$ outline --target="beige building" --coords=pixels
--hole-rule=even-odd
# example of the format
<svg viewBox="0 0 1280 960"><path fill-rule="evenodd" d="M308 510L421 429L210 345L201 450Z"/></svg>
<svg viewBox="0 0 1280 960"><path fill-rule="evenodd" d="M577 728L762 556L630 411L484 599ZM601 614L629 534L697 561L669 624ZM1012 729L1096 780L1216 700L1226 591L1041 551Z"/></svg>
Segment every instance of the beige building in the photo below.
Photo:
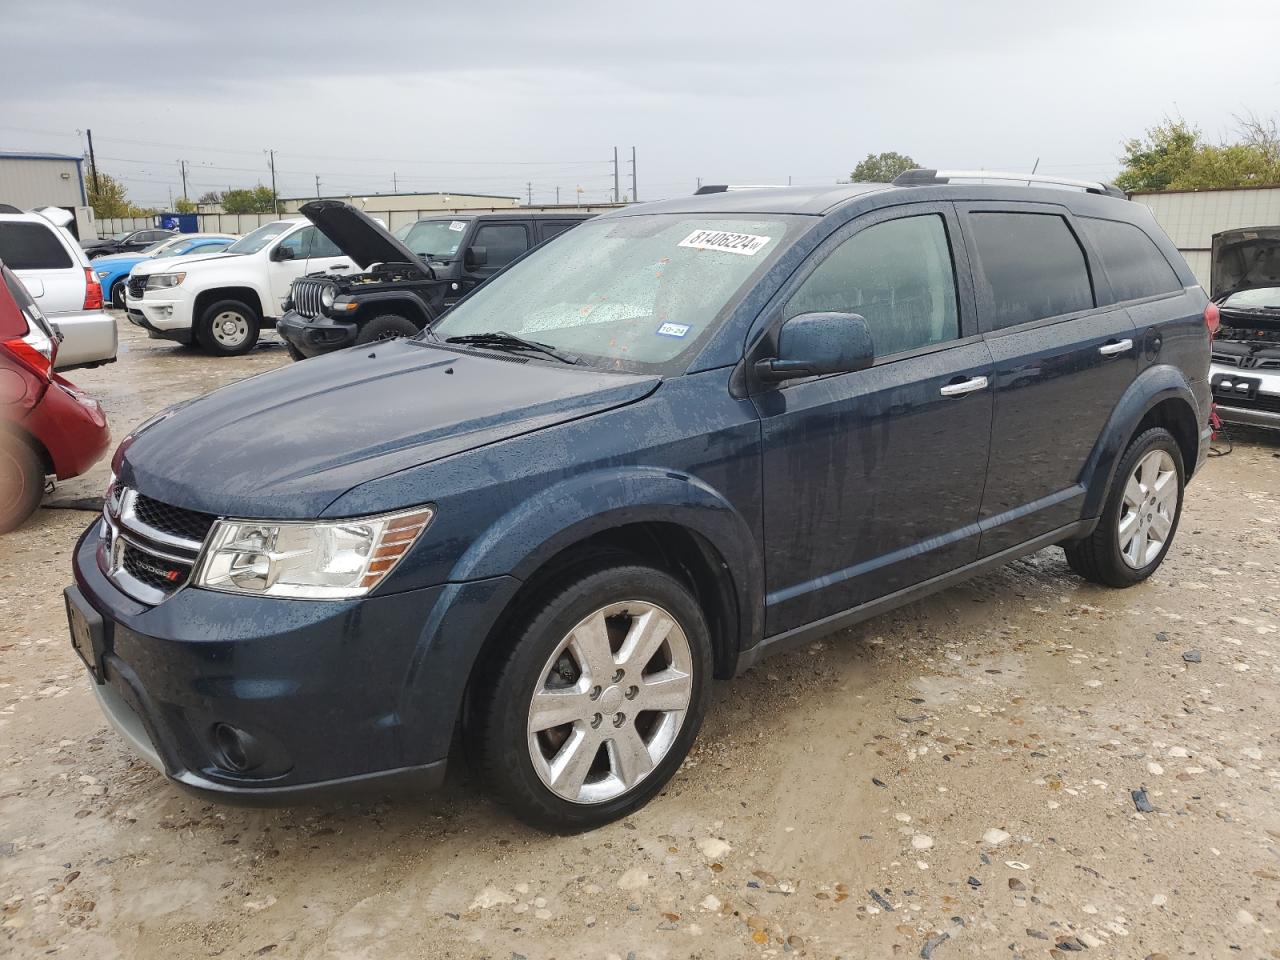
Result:
<svg viewBox="0 0 1280 960"><path fill-rule="evenodd" d="M1280 186L1263 187L1209 189L1197 191L1136 192L1130 198L1149 207L1158 222L1183 254L1198 280L1208 291L1210 280L1210 255L1213 235L1225 230L1247 227L1280 225Z"/></svg>
<svg viewBox="0 0 1280 960"><path fill-rule="evenodd" d="M82 237L94 236L92 213L88 206L87 196L82 170L83 160L80 156L39 152L18 152L0 151L0 202L25 210L50 206L62 208L76 216L73 232Z"/></svg>
<svg viewBox="0 0 1280 960"><path fill-rule="evenodd" d="M426 215L443 212L505 209L520 206L517 197L460 193L433 192L429 193L402 193L329 196L324 198L344 200L376 216L392 213L410 213ZM286 217L296 216L302 205L319 198L308 197L280 198L280 215ZM200 203L197 209L200 214L221 214L225 212L220 204Z"/></svg>

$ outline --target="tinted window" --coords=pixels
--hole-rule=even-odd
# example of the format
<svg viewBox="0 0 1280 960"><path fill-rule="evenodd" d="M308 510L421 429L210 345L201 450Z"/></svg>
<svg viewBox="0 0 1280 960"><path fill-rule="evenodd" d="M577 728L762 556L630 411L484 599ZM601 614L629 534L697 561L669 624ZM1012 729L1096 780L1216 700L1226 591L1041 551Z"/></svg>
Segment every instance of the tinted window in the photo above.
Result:
<svg viewBox="0 0 1280 960"><path fill-rule="evenodd" d="M472 245L485 247L487 252L487 261L485 266L491 269L503 267L522 254L528 249L527 229L524 225L510 224L495 224L482 226L478 229Z"/></svg>
<svg viewBox="0 0 1280 960"><path fill-rule="evenodd" d="M317 231L314 226L307 226L290 235L280 242L277 249L283 248L293 251L293 259L304 259L308 257Z"/></svg>
<svg viewBox="0 0 1280 960"><path fill-rule="evenodd" d="M561 222L561 221L544 222L541 226L541 232L543 240L545 241L566 231L577 225L576 221Z"/></svg>
<svg viewBox="0 0 1280 960"><path fill-rule="evenodd" d="M980 212L969 215L980 264L975 272L975 281L989 296L991 305L990 324L992 329L1000 329L1031 321L1087 309L1095 305L1083 250L1063 218L1055 215Z"/></svg>
<svg viewBox="0 0 1280 960"><path fill-rule="evenodd" d="M884 356L958 338L958 316L954 270L943 217L930 215L887 221L862 230L835 249L804 282L786 307L787 318L801 313L830 311L861 314L869 323L877 356Z"/></svg>
<svg viewBox="0 0 1280 960"><path fill-rule="evenodd" d="M1083 218L1079 222L1100 256L1117 301L1136 299L1181 290L1182 284L1171 266L1147 234L1139 228L1129 223L1089 218Z"/></svg>
<svg viewBox="0 0 1280 960"><path fill-rule="evenodd" d="M73 266L71 257L51 228L38 223L9 221L0 223L0 260L14 270L49 269L69 268Z"/></svg>
<svg viewBox="0 0 1280 960"><path fill-rule="evenodd" d="M316 230L313 236L309 257L313 258L332 257L340 257L344 255L340 249L324 234Z"/></svg>

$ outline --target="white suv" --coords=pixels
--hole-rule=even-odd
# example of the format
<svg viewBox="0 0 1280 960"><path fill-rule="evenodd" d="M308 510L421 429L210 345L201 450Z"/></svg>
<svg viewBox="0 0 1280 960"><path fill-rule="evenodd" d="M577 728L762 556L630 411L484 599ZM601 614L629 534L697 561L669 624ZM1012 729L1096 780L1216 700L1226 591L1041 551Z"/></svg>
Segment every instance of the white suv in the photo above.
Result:
<svg viewBox="0 0 1280 960"><path fill-rule="evenodd" d="M269 222L216 253L145 261L131 269L125 299L129 319L155 337L197 344L214 355L244 354L256 344L262 327L275 325L295 278L320 271L341 273L355 269L354 263L306 219Z"/></svg>
<svg viewBox="0 0 1280 960"><path fill-rule="evenodd" d="M86 255L65 227L72 219L72 215L59 208L47 208L34 212L22 212L13 207L0 204L0 260L18 276L43 313L62 335L57 357L57 368L63 370L114 362L117 350L117 331L114 319L103 311L102 292Z"/></svg>

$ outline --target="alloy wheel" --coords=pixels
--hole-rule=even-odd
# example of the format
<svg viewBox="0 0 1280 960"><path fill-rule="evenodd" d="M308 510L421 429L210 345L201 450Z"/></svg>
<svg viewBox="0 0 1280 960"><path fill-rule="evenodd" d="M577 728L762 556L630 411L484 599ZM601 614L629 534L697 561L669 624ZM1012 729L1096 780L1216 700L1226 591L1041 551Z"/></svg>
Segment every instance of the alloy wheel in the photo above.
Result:
<svg viewBox="0 0 1280 960"><path fill-rule="evenodd" d="M565 800L584 804L605 802L626 793L647 777L670 751L683 726L693 693L693 658L688 638L671 613L645 601L623 601L603 607L583 619L562 639L541 670L529 704L527 726L528 749L535 770L546 787Z"/></svg>
<svg viewBox="0 0 1280 960"><path fill-rule="evenodd" d="M1122 557L1127 565L1135 569L1144 568L1159 556L1170 536L1177 510L1179 493L1177 469L1170 454L1162 449L1152 449L1138 461L1126 484L1117 525L1118 540Z"/></svg>

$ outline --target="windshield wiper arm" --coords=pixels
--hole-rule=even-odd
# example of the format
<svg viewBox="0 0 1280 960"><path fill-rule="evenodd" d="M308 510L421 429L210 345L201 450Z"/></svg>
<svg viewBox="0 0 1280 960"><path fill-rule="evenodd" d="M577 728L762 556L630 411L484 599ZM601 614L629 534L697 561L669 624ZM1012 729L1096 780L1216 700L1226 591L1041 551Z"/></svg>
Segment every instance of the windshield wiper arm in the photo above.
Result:
<svg viewBox="0 0 1280 960"><path fill-rule="evenodd" d="M580 363L580 357L558 350L549 345L522 338L503 331L483 333L448 337L444 342L487 347L500 350L517 351L530 351L544 354L558 361L573 365Z"/></svg>

